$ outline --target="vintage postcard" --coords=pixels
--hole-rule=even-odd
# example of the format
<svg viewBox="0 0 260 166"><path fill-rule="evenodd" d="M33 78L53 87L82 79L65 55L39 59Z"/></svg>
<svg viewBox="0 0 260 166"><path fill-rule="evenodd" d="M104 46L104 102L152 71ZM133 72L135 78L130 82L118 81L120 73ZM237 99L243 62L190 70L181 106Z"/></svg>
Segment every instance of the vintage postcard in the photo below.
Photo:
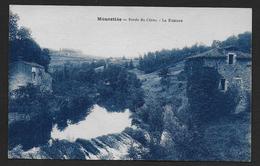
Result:
<svg viewBox="0 0 260 166"><path fill-rule="evenodd" d="M252 9L248 8L151 7L56 6L48 5L9 5L9 68L8 72L9 90L8 133L8 159L114 160L150 160L185 161L251 161L251 120L252 70Z"/></svg>

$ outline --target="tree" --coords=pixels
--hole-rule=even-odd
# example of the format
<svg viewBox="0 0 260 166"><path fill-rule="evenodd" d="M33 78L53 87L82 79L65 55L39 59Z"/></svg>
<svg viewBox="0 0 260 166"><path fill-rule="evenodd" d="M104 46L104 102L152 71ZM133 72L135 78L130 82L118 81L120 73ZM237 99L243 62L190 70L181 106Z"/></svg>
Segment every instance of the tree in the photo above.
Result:
<svg viewBox="0 0 260 166"><path fill-rule="evenodd" d="M25 27L20 27L17 33L17 39L20 40L24 40L28 39L32 40L31 33L30 29L29 29Z"/></svg>
<svg viewBox="0 0 260 166"><path fill-rule="evenodd" d="M219 48L221 43L221 41L217 40L213 40L211 47L214 48Z"/></svg>
<svg viewBox="0 0 260 166"><path fill-rule="evenodd" d="M128 68L129 67L128 62L125 62L124 65L125 68Z"/></svg>
<svg viewBox="0 0 260 166"><path fill-rule="evenodd" d="M43 49L42 49L41 53L41 57L40 64L44 66L46 73L48 71L48 67L50 63L51 59L50 57L50 53L49 49L45 48Z"/></svg>
<svg viewBox="0 0 260 166"><path fill-rule="evenodd" d="M133 69L134 67L132 59L131 59L129 63L129 69Z"/></svg>
<svg viewBox="0 0 260 166"><path fill-rule="evenodd" d="M240 49L242 52L251 53L252 47L252 34L249 32L244 32L246 33L240 34L238 36L238 45Z"/></svg>
<svg viewBox="0 0 260 166"><path fill-rule="evenodd" d="M11 41L15 40L17 35L18 29L18 25L17 23L19 19L19 16L16 14L12 13L12 11L10 11L9 14L9 40Z"/></svg>
<svg viewBox="0 0 260 166"><path fill-rule="evenodd" d="M244 32L246 33L239 34L236 36L234 36L234 35L221 42L220 45L223 47L229 46L233 46L237 48L237 50L243 52L247 53L251 53L252 41L252 33L250 32Z"/></svg>
<svg viewBox="0 0 260 166"><path fill-rule="evenodd" d="M203 45L197 44L197 43L190 47L184 47L181 49L170 49L172 50L163 49L159 51L145 53L142 57L139 57L139 63L138 68L146 73L150 73L160 69L163 68L167 67L176 63L186 58L187 57L201 53L209 50L213 48L232 46L236 47L239 51L245 52L247 53L251 53L251 34L250 32L246 32L235 37L234 35L229 37L225 40L224 41L220 41L214 40L211 46L210 47Z"/></svg>
<svg viewBox="0 0 260 166"><path fill-rule="evenodd" d="M50 55L49 50L45 49L41 49L41 48L36 41L32 38L30 29L29 29L25 27L19 27L17 23L19 19L18 14L13 14L10 10L9 25L9 62L11 63L18 60L18 59L22 58L24 61L37 63L41 65L45 68L46 72L48 70L48 66L50 62Z"/></svg>
<svg viewBox="0 0 260 166"><path fill-rule="evenodd" d="M231 46L238 47L238 42L237 44L238 38L238 37L234 35L229 37L224 41L223 40L222 45L223 47L227 46Z"/></svg>
<svg viewBox="0 0 260 166"><path fill-rule="evenodd" d="M21 115L28 117L29 118L24 118L20 120L15 121L9 125L8 139L9 143L9 148L12 148L19 144L22 145L25 150L29 149L36 146L42 145L48 142L52 128L52 124L53 120L51 116L51 110L52 106L51 106L53 99L49 93L50 92L41 92L39 87L29 84L26 86L21 88L14 91L13 94L16 98L10 98L9 103L9 112L15 112Z"/></svg>
<svg viewBox="0 0 260 166"><path fill-rule="evenodd" d="M160 81L162 86L165 86L167 90L169 88L170 84L169 69L168 68L164 68L159 71L159 76L161 77Z"/></svg>
<svg viewBox="0 0 260 166"><path fill-rule="evenodd" d="M185 47L181 49L173 49L169 50L163 49L159 51L151 52L149 52L142 57L139 58L139 64L138 68L146 73L150 73L159 69L167 67L179 61L180 61L189 56L195 55L202 52L209 50L212 47L208 47L203 45L194 44L196 45L194 45L190 47Z"/></svg>

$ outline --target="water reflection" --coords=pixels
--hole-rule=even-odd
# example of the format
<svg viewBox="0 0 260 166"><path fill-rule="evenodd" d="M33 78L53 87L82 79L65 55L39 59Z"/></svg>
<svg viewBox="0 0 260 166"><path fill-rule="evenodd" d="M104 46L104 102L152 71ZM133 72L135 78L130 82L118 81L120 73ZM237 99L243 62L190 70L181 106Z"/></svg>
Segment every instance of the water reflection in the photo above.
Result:
<svg viewBox="0 0 260 166"><path fill-rule="evenodd" d="M108 112L105 108L101 107L98 105L94 105L90 113L85 119L86 120L81 121L77 124L72 124L65 128L65 129L61 131L57 129L57 125L54 126L51 133L51 137L54 139L64 139L68 140L72 142L79 138L84 139L89 139L108 134L122 132L126 127L130 127L131 125L130 111L127 109L123 112Z"/></svg>

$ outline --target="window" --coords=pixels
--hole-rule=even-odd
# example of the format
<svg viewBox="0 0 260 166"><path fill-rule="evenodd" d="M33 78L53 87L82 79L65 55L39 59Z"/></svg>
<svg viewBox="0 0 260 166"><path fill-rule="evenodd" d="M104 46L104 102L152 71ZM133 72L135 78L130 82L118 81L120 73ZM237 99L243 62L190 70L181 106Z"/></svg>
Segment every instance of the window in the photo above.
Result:
<svg viewBox="0 0 260 166"><path fill-rule="evenodd" d="M243 88L243 82L242 78L241 78L237 76L238 77L234 77L233 79L234 83L234 85L238 87Z"/></svg>
<svg viewBox="0 0 260 166"><path fill-rule="evenodd" d="M231 53L229 53L228 56L228 64L234 64L235 60L235 54Z"/></svg>
<svg viewBox="0 0 260 166"><path fill-rule="evenodd" d="M34 67L32 67L32 81L35 81L36 79L36 68Z"/></svg>
<svg viewBox="0 0 260 166"><path fill-rule="evenodd" d="M221 79L220 82L220 89L223 91L227 90L226 89L226 79Z"/></svg>
<svg viewBox="0 0 260 166"><path fill-rule="evenodd" d="M34 81L36 78L36 73L34 72L32 72L32 80Z"/></svg>

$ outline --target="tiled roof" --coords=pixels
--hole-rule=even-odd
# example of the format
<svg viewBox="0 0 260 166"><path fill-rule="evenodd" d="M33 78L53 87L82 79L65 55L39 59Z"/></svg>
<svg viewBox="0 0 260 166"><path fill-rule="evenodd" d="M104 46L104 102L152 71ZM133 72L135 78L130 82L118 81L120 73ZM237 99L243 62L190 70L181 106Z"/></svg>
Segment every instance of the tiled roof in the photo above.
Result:
<svg viewBox="0 0 260 166"><path fill-rule="evenodd" d="M252 58L251 54L245 53L238 51L227 51L224 49L219 48L216 48L212 49L203 53L188 57L187 59L208 58L226 58L226 54L230 52L230 53L234 53L236 54L236 58L239 59L250 59Z"/></svg>

